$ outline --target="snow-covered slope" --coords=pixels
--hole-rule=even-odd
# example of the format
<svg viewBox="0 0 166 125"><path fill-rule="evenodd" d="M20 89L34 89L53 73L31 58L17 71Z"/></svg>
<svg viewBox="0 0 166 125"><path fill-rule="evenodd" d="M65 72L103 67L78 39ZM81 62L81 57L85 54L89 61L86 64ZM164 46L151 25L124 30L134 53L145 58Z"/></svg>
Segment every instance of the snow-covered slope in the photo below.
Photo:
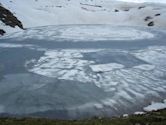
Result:
<svg viewBox="0 0 166 125"><path fill-rule="evenodd" d="M132 2L141 3L148 2L151 3L149 2L154 3L166 3L166 1L164 0L119 0L119 1Z"/></svg>
<svg viewBox="0 0 166 125"><path fill-rule="evenodd" d="M48 25L71 24L104 24L123 25L146 26L150 23L155 26L160 27L166 26L166 6L161 4L129 3L112 0L46 0L10 0L1 0L1 2L4 6L12 11L22 22L26 28L31 27L41 26Z"/></svg>

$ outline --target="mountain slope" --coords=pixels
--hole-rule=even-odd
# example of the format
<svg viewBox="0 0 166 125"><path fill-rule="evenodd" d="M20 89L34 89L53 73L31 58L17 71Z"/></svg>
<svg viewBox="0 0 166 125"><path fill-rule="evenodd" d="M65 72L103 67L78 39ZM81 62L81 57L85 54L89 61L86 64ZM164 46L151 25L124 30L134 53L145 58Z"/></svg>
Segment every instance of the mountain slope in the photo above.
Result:
<svg viewBox="0 0 166 125"><path fill-rule="evenodd" d="M141 26L146 26L165 27L166 25L166 5L164 4L142 3L129 3L112 0L56 0L21 0L1 0L1 3L7 8L13 12L16 17L18 17L26 28L39 26L52 25L75 24L103 24L120 25Z"/></svg>

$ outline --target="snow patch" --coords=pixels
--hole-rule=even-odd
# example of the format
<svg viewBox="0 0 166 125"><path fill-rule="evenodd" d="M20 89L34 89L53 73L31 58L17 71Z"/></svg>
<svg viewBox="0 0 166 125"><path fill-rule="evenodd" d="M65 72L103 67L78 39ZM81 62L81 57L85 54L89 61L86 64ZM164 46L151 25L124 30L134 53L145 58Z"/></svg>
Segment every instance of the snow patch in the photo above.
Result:
<svg viewBox="0 0 166 125"><path fill-rule="evenodd" d="M146 2L153 3L166 3L166 1L164 0L117 0L120 1L129 2L142 3Z"/></svg>
<svg viewBox="0 0 166 125"><path fill-rule="evenodd" d="M129 115L127 114L123 114L123 117L129 117Z"/></svg>
<svg viewBox="0 0 166 125"><path fill-rule="evenodd" d="M165 109L166 107L166 101L162 102L164 103L160 102L152 102L152 104L146 107L144 107L144 110L148 112L152 111L156 111L161 109Z"/></svg>
<svg viewBox="0 0 166 125"><path fill-rule="evenodd" d="M1 2L6 8L10 8L11 11L15 13L16 17L23 23L25 28L40 26L52 25L69 24L102 24L123 25L121 24L128 26L147 26L147 23L143 19L147 16L153 15L157 12L164 13L165 11L165 6L160 6L155 4L151 5L145 4L143 5L139 3L133 3L132 4L133 0L123 0L124 2L120 1L112 0L97 0L93 1L89 0L60 0L62 1L56 0L37 0L39 1L31 0L19 0L11 2L9 1L11 0L1 0ZM155 26L166 26L166 19L164 15L164 14L160 17L155 19ZM141 9L141 11L137 8L141 6L147 6L146 9ZM136 2L144 2L149 0L134 0ZM153 10L153 8L163 8L159 11L157 10ZM124 8L130 9L128 11L124 11ZM118 13L113 10L118 9L119 11ZM161 0L159 1L155 0L155 2L161 2ZM132 2L126 4L125 2L130 2ZM162 3L166 1L162 0ZM150 0L151 3L152 0Z"/></svg>
<svg viewBox="0 0 166 125"><path fill-rule="evenodd" d="M142 115L146 113L144 112L142 112L138 111L133 114L138 115Z"/></svg>

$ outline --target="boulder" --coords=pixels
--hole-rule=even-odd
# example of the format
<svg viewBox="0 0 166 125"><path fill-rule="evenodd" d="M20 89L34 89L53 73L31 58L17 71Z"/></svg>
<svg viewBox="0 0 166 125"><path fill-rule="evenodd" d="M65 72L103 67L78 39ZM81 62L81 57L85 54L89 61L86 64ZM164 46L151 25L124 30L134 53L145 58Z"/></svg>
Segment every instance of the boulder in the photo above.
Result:
<svg viewBox="0 0 166 125"><path fill-rule="evenodd" d="M2 29L0 29L0 34L1 36L5 34L6 32Z"/></svg>

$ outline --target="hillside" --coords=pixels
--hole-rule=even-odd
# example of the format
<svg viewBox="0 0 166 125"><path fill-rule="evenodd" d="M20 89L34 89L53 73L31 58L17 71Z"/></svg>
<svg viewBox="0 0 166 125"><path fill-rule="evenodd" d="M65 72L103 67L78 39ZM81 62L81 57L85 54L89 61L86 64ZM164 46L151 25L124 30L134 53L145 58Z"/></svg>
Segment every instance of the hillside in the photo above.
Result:
<svg viewBox="0 0 166 125"><path fill-rule="evenodd" d="M144 26L165 27L166 25L166 9L165 5L161 4L147 3L128 3L119 1L107 0L77 0L79 1L71 0L30 0L1 0L1 4L12 12L23 24L25 28L40 26L53 25L76 24L109 24L114 25L137 26Z"/></svg>

